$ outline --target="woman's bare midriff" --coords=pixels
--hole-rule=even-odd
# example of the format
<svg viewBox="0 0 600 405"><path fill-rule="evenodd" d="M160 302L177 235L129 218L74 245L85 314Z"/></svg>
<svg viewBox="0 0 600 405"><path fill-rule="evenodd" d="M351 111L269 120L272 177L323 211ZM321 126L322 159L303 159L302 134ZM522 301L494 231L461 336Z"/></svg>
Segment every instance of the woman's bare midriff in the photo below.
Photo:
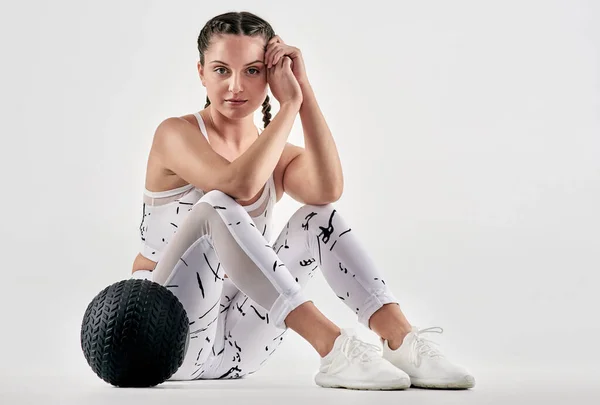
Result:
<svg viewBox="0 0 600 405"><path fill-rule="evenodd" d="M161 165L154 156L154 154L151 150L148 158L146 180L146 187L151 191L162 191L174 189L189 184L173 172ZM148 270L153 271L158 263L151 260L138 253L134 260L132 268L132 273L138 270ZM230 162L237 158L229 151L213 146L213 150L218 153ZM246 201L236 200L242 206L250 205L257 201L264 191L264 187L251 199ZM196 126L197 122L193 114L181 117Z"/></svg>

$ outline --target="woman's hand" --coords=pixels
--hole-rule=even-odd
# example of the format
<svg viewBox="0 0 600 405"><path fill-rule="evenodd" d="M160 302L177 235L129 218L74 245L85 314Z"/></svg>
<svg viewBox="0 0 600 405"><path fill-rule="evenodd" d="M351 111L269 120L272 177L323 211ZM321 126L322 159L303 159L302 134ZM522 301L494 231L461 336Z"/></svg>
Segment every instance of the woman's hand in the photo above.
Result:
<svg viewBox="0 0 600 405"><path fill-rule="evenodd" d="M280 37L276 35L267 43L267 48L265 54L264 63L269 67L277 64L284 56L288 56L292 61L292 66L291 68L294 75L299 84L307 83L308 79L307 78L305 66L300 49L292 46L286 45Z"/></svg>
<svg viewBox="0 0 600 405"><path fill-rule="evenodd" d="M297 103L299 106L303 100L301 88L293 73L291 68L292 60L288 57L282 57L278 63L267 69L267 81L273 95L278 101L282 105L286 103Z"/></svg>

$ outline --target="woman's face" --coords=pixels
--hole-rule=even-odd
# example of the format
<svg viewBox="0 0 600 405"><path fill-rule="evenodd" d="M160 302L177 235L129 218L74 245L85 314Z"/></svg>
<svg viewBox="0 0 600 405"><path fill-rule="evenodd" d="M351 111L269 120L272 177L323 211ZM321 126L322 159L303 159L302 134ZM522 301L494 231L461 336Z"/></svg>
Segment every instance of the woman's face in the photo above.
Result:
<svg viewBox="0 0 600 405"><path fill-rule="evenodd" d="M263 62L265 52L266 40L260 36L250 37L252 36L226 34L213 36L209 47L205 53L205 63L204 67L198 61L198 69L202 83L206 90L212 106L216 108L224 115L231 118L240 118L251 114L261 106L267 95L267 87L266 68ZM234 99L247 100L239 104L228 101Z"/></svg>

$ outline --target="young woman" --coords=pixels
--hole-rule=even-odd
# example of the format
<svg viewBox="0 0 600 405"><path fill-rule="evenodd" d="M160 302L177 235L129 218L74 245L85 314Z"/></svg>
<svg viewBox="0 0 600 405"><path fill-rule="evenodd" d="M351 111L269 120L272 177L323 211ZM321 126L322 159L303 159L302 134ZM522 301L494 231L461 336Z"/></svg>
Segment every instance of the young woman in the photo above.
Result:
<svg viewBox="0 0 600 405"><path fill-rule="evenodd" d="M444 388L473 388L475 379L462 367L452 363L422 335L442 328L420 329L409 324L380 269L376 268L350 226L332 204L340 198L343 186L341 166L333 139L310 86L300 50L284 43L267 22L248 11L218 15L207 22L198 36L198 73L208 97L203 111L163 120L156 131L148 160L141 227L142 249L134 261L132 278L148 278L170 289L184 305L190 322L188 346L183 364L169 380L239 378L257 371L281 343L290 328L307 340L321 356L321 367L314 379L319 386L364 389L400 389L412 386ZM379 335L384 349L357 339L354 329L341 329L327 318L304 296L303 288L318 268L335 293L357 316L357 320ZM271 224L274 207L285 192L303 205L290 219L272 245ZM286 142L297 114L301 117L306 149ZM256 128L252 114L262 107L264 130ZM271 121L269 90L281 106Z"/></svg>

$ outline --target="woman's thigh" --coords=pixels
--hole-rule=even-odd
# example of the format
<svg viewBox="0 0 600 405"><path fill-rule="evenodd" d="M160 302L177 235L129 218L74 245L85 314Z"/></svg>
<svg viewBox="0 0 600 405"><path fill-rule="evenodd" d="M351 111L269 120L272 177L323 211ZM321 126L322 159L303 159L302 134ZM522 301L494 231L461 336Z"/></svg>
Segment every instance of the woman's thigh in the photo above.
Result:
<svg viewBox="0 0 600 405"><path fill-rule="evenodd" d="M201 239L187 250L173 270L173 276L164 287L170 290L181 302L186 312L189 322L188 346L182 365L169 380L190 380L198 378L211 363L214 358L212 354L212 347L218 332L218 323L224 321L227 312L222 310L224 303L223 286L224 272L210 244L205 240Z"/></svg>

